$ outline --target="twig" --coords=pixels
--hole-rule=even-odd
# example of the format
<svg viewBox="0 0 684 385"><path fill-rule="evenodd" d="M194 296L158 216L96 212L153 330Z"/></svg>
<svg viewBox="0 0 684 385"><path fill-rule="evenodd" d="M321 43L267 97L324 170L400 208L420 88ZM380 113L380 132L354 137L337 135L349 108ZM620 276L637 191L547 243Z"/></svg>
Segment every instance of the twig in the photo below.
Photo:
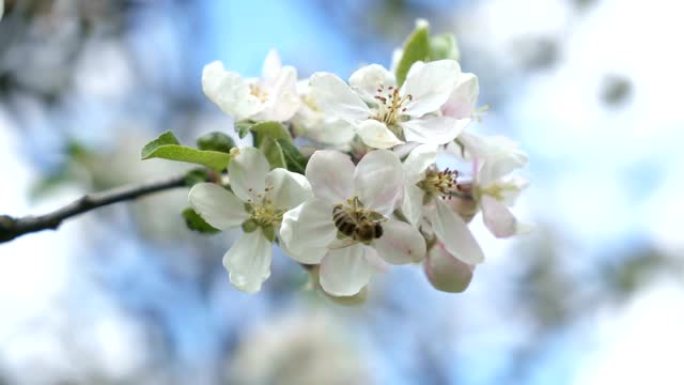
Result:
<svg viewBox="0 0 684 385"><path fill-rule="evenodd" d="M50 213L39 216L28 216L17 218L5 215L0 215L0 243L7 242L25 234L50 229L57 229L64 220L100 207L123 201L133 200L146 195L179 187L186 186L186 175L182 174L173 177L137 185L119 187L106 191L95 193L87 194L69 204Z"/></svg>

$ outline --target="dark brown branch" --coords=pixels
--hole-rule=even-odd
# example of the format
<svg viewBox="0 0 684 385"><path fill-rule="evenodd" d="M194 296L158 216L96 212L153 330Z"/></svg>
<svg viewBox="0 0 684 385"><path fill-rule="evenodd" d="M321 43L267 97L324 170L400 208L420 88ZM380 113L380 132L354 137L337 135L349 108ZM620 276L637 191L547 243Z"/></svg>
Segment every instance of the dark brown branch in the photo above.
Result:
<svg viewBox="0 0 684 385"><path fill-rule="evenodd" d="M175 188L185 186L186 175L181 175L137 185L125 186L101 192L88 194L65 206L50 213L39 216L29 216L18 218L0 214L0 243L6 242L25 234L50 229L57 229L64 220L100 207L106 206L114 203L131 200L150 194Z"/></svg>

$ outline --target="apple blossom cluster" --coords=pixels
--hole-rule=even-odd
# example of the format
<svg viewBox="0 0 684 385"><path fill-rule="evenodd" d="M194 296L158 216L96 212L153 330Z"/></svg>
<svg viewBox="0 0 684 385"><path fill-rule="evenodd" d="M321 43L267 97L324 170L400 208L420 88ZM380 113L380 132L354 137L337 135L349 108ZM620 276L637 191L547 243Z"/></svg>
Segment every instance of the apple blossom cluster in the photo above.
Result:
<svg viewBox="0 0 684 385"><path fill-rule="evenodd" d="M241 229L242 233L224 256L223 263L235 287L246 292L257 292L269 277L274 243L287 255L310 270L316 286L335 298L352 298L362 293L375 273L400 264L422 264L429 282L439 290L459 293L469 285L475 266L484 261L483 251L467 225L479 211L486 227L497 237L511 237L525 228L508 209L527 182L515 173L526 164L527 156L511 141L501 136L481 136L471 130L471 123L478 118L478 77L461 71L454 39L447 35L430 36L427 24L420 21L402 49L396 51L391 70L375 63L361 67L346 81L331 72L316 72L307 79L299 79L295 67L282 65L275 51L267 55L260 78L246 78L215 61L205 66L201 81L205 95L234 120L237 134L243 137L251 134L253 146L199 152L194 162L212 166L219 176L212 181L195 184L189 192L190 207L209 225L218 230ZM461 168L443 168L436 159L456 159ZM216 164L205 161L211 153L225 161ZM157 144L176 146L175 138Z"/></svg>

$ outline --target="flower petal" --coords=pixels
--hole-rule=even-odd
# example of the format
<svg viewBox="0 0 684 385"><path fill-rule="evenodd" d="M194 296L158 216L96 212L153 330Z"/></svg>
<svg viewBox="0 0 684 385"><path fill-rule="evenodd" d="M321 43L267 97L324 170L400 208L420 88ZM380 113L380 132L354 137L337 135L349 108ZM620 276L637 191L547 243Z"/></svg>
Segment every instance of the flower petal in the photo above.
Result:
<svg viewBox="0 0 684 385"><path fill-rule="evenodd" d="M290 66L286 66L281 69L271 85L267 90L268 94L264 109L256 116L256 120L279 121L286 121L293 117L301 105L301 100L296 89L297 76L295 67Z"/></svg>
<svg viewBox="0 0 684 385"><path fill-rule="evenodd" d="M368 118L371 114L369 108L359 96L353 92L351 88L341 79L335 75L330 73L319 72L312 75L310 81L310 95L321 110L331 115L336 116L351 123L357 122Z"/></svg>
<svg viewBox="0 0 684 385"><path fill-rule="evenodd" d="M322 200L311 199L284 214L280 230L281 245L287 254L298 262L309 264L318 264L328 250L328 245L336 239L337 230L332 220L332 205Z"/></svg>
<svg viewBox="0 0 684 385"><path fill-rule="evenodd" d="M208 98L213 102L224 112L232 116L238 121L248 118L259 112L263 107L262 103L255 96L250 93L249 84L237 73L225 70L222 63L215 61L203 67L202 82L203 91Z"/></svg>
<svg viewBox="0 0 684 385"><path fill-rule="evenodd" d="M459 119L472 118L475 111L477 99L479 94L479 86L478 79L473 73L462 73L458 80L456 85L445 105L442 108L443 115Z"/></svg>
<svg viewBox="0 0 684 385"><path fill-rule="evenodd" d="M445 202L438 198L433 200L435 206L429 213L434 232L438 239L443 242L447 251L463 262L470 264L477 264L484 261L484 255L479 245L471 233L466 224Z"/></svg>
<svg viewBox="0 0 684 385"><path fill-rule="evenodd" d="M244 203L233 194L222 187L212 183L202 183L194 185L189 193L188 198L191 207L208 223L212 226L218 229L223 230L240 225L245 220L249 217L244 207Z"/></svg>
<svg viewBox="0 0 684 385"><path fill-rule="evenodd" d="M423 202L425 194L424 191L415 185L408 185L405 186L401 209L403 214L412 226L419 226L421 222L423 211Z"/></svg>
<svg viewBox="0 0 684 385"><path fill-rule="evenodd" d="M469 285L472 279L473 275L474 266L468 264L449 254L442 243L438 242L431 250L426 257L424 266L426 274L432 286L439 290L452 293L463 292Z"/></svg>
<svg viewBox="0 0 684 385"><path fill-rule="evenodd" d="M272 84L278 76L282 68L282 64L279 55L275 49L270 49L266 57L262 66L262 78L266 84Z"/></svg>
<svg viewBox="0 0 684 385"><path fill-rule="evenodd" d="M239 149L239 154L232 159L228 167L229 178L231 187L236 196L245 201L260 201L263 197L266 184L265 179L270 167L266 158L260 151L252 147L248 147Z"/></svg>
<svg viewBox="0 0 684 385"><path fill-rule="evenodd" d="M426 245L425 240L418 230L410 224L393 219L391 219L382 224L383 233L381 237L373 241L372 245L380 256L386 261L393 264L402 264L420 262L425 257L426 249Z"/></svg>
<svg viewBox="0 0 684 385"><path fill-rule="evenodd" d="M357 125L357 134L367 146L379 149L387 149L403 143L403 141L399 140L393 132L383 123L373 119L369 119L362 122Z"/></svg>
<svg viewBox="0 0 684 385"><path fill-rule="evenodd" d="M368 208L386 215L390 214L397 206L402 195L404 182L404 175L401 163L399 159L393 152L386 150L376 150L368 153L360 160L354 172L354 179L355 195L359 197L362 203Z"/></svg>
<svg viewBox="0 0 684 385"><path fill-rule="evenodd" d="M406 183L412 185L418 183L424 178L427 168L435 164L437 155L437 145L421 144L413 149L406 158L403 164L406 176Z"/></svg>
<svg viewBox="0 0 684 385"><path fill-rule="evenodd" d="M266 198L270 200L277 209L290 209L313 197L311 190L311 186L305 176L281 168L277 168L270 171L266 176Z"/></svg>
<svg viewBox="0 0 684 385"><path fill-rule="evenodd" d="M438 145L448 143L456 138L470 122L469 118L459 120L444 116L429 116L424 118L410 120L400 123L401 126L404 130L404 134L407 141L412 141L429 144Z"/></svg>
<svg viewBox="0 0 684 385"><path fill-rule="evenodd" d="M490 196L484 194L481 201L484 222L488 229L498 238L503 238L512 236L517 234L517 221L516 219L505 204Z"/></svg>
<svg viewBox="0 0 684 385"><path fill-rule="evenodd" d="M379 64L372 64L360 68L351 75L349 79L349 83L353 90L360 94L362 98L375 103L378 103L374 98L380 88L385 89L389 86L395 86L396 82L392 73Z"/></svg>
<svg viewBox="0 0 684 385"><path fill-rule="evenodd" d="M454 60L440 60L426 63L417 62L418 66L414 69L412 67L407 76L406 81L402 88L402 95L411 95L411 100L406 106L406 113L411 116L418 117L437 111L445 104L454 88L461 72L458 62Z"/></svg>
<svg viewBox="0 0 684 385"><path fill-rule="evenodd" d="M349 296L357 294L362 288L368 284L373 273L373 267L368 263L366 255L374 252L370 247L360 244L356 244L345 248L331 250L323 259L320 268L320 283L322 288L328 293L335 296Z"/></svg>
<svg viewBox="0 0 684 385"><path fill-rule="evenodd" d="M332 203L339 203L353 196L353 185L354 165L349 157L341 152L330 150L316 151L310 158L306 168L305 174L311 185L314 196Z"/></svg>
<svg viewBox="0 0 684 385"><path fill-rule="evenodd" d="M223 261L223 265L229 272L230 281L236 288L249 293L253 293L259 291L263 282L270 276L270 268L272 252L272 243L263 235L262 230L259 228L251 233L244 233L232 246L224 256Z"/></svg>

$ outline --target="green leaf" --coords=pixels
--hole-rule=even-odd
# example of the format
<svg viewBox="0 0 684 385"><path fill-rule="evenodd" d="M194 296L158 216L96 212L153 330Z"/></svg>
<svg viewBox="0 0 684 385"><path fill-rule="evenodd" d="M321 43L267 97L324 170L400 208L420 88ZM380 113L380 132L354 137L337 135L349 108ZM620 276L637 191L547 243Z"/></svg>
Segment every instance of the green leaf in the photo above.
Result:
<svg viewBox="0 0 684 385"><path fill-rule="evenodd" d="M286 140L292 142L290 135L282 124L277 122L271 121L263 122L257 123L251 126L250 129L254 135L254 143L256 147L260 147L262 142L264 142L266 138L271 138L275 140L280 139Z"/></svg>
<svg viewBox="0 0 684 385"><path fill-rule="evenodd" d="M178 145L180 144L172 132L168 131L162 133L159 137L145 145L142 150L141 155L142 159L146 159L152 157L153 152L157 150L159 147L167 145Z"/></svg>
<svg viewBox="0 0 684 385"><path fill-rule="evenodd" d="M286 162L281 145L278 141L268 136L261 144L259 147L264 154L268 161L272 169L275 168L287 168Z"/></svg>
<svg viewBox="0 0 684 385"><path fill-rule="evenodd" d="M430 56L429 60L431 61L447 59L459 60L460 54L454 34L441 34L441 35L430 36Z"/></svg>
<svg viewBox="0 0 684 385"><path fill-rule="evenodd" d="M396 68L396 77L398 86L401 86L405 80L409 70L414 63L418 61L426 61L430 59L430 47L429 26L427 22L419 20L416 24L416 28L404 43L402 56Z"/></svg>
<svg viewBox="0 0 684 385"><path fill-rule="evenodd" d="M290 171L302 174L304 174L308 160L299 150L292 142L281 139L277 139L276 142L280 145L285 160L286 168Z"/></svg>
<svg viewBox="0 0 684 385"><path fill-rule="evenodd" d="M231 158L229 154L223 152L213 151L205 151L181 145L171 132L165 132L156 139L149 143L142 149L141 156L143 160L154 158L159 158L190 163L203 165L217 171L221 171L226 168Z"/></svg>
<svg viewBox="0 0 684 385"><path fill-rule="evenodd" d="M189 187L193 186L196 184L206 182L209 180L209 175L208 170L204 169L195 169L191 170L185 174L185 185Z"/></svg>
<svg viewBox="0 0 684 385"><path fill-rule="evenodd" d="M181 213L184 219L187 227L191 230L207 234L215 234L221 231L217 229L208 224L200 215L191 208L187 208Z"/></svg>
<svg viewBox="0 0 684 385"><path fill-rule="evenodd" d="M235 143L231 137L223 133L219 132L212 132L207 134L206 134L197 139L197 147L201 150L208 150L229 153L231 149L235 147Z"/></svg>
<svg viewBox="0 0 684 385"><path fill-rule="evenodd" d="M253 122L245 121L240 121L242 122L237 122L234 127L238 134L239 138L244 138L250 131L251 126L255 125L254 124Z"/></svg>

